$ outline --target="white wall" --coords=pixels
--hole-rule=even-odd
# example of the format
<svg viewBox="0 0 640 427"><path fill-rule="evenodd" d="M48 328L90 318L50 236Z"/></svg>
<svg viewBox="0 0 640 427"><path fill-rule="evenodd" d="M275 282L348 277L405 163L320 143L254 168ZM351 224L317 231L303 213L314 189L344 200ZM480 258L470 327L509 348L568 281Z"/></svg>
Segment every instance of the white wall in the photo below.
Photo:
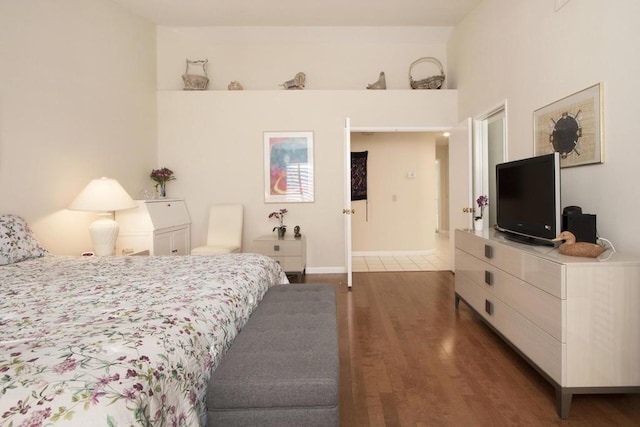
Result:
<svg viewBox="0 0 640 427"><path fill-rule="evenodd" d="M292 223L312 222L319 237L329 233L329 243L317 249L310 259L317 266L342 265L341 255L325 255L341 245L342 221L323 217L341 206L341 193L333 179L340 169L341 129L345 114L356 118L353 126L442 125L456 123L458 118L478 114L509 99L509 159L532 156L532 110L600 81L604 83L605 164L563 169L563 205L581 204L586 212L597 214L600 234L614 241L620 250L638 253L636 212L640 211L640 203L633 192L639 177L635 153L637 128L634 102L640 92L640 60L633 54L640 31L634 21L640 10L640 3L630 0L603 3L596 0L572 0L556 13L553 1L486 0L453 31L451 42L445 46L450 29L349 28L345 29L307 28L230 28L206 29L157 28L133 16L108 0L28 0L0 3L0 38L5 41L0 46L0 211L25 215L44 244L56 253L75 253L90 248L86 227L92 216L64 210L70 201L90 178L102 175L117 177L134 197L150 183L147 176L152 166L178 164L178 181L169 184L169 192L188 197L194 224L194 245L203 230L205 205L253 184L262 187L262 131L312 129L323 145L318 158L320 208L290 215ZM384 99L359 89L376 80L379 70L385 70L389 89L408 89L408 65L419 56L436 56L445 64L447 86L459 89L459 115L433 108L419 111L389 90ZM214 97L180 93L185 58L195 59L209 57ZM222 157L222 170L234 168L228 159L250 157L251 177L221 192L207 189L226 177L210 171L209 165ZM309 90L303 95L276 90L276 86L299 71L305 71ZM262 218L276 206L262 204L260 191L249 199L256 212L254 235L272 225ZM158 158L156 163L155 89L177 91L158 94L167 104L178 98L180 107L160 106ZM250 92L230 94L224 90L229 80L240 80ZM195 150L188 158L179 153L183 146L187 152ZM229 140L236 144L233 149L225 148ZM182 187L192 181L193 189Z"/></svg>
<svg viewBox="0 0 640 427"><path fill-rule="evenodd" d="M69 211L65 208L90 180L104 175L115 178L133 195L149 182L147 175L156 162L155 81L155 27L131 15L109 0L25 0L0 2L0 136L0 212L25 216L42 244L55 254L76 254L91 249L87 226L96 217L85 213Z"/></svg>
<svg viewBox="0 0 640 427"><path fill-rule="evenodd" d="M356 211L352 218L352 248L354 252L414 252L429 253L436 248L434 239L436 208L434 201L436 196L435 151L435 134L422 132L372 133L353 132L351 136L351 152L368 151L367 168L367 200L353 201L352 206ZM411 171L416 175L412 178L407 176Z"/></svg>
<svg viewBox="0 0 640 427"><path fill-rule="evenodd" d="M640 31L636 21L640 13L640 3L635 0L619 0L608 2L597 0L572 0L556 12L553 0L541 1L486 0L454 30L448 49L450 85L459 89L459 117L475 116L508 98L508 159L517 159L533 155L533 110L599 82L604 84L604 130L605 164L562 169L562 205L581 205L585 213L597 214L599 235L613 241L618 251L639 254L640 248L637 238L640 233L640 224L636 219L640 204L635 187L640 180L637 143L640 125L637 119L637 100L640 93L640 57L636 54Z"/></svg>
<svg viewBox="0 0 640 427"><path fill-rule="evenodd" d="M345 117L350 117L352 127L446 127L456 123L457 92L452 90L434 91L389 90L385 91L348 90L296 91L275 90L271 91L203 91L167 91L158 93L158 157L160 166L166 166L175 171L178 180L168 183L169 197L185 197L192 220L192 246L199 246L206 241L207 212L210 204L226 202L240 202L245 206L244 249L250 250L252 238L270 232L275 223L267 218L269 213L285 206L289 210L285 223L290 226L299 225L308 239L308 266L310 272L335 272L344 269L344 218L342 212L344 206L343 139ZM265 131L314 131L315 203L273 204L263 202L263 135Z"/></svg>
<svg viewBox="0 0 640 427"><path fill-rule="evenodd" d="M308 240L308 267L311 272L340 271L344 268L343 167L343 136L344 118L351 117L353 127L446 127L456 123L456 91L414 91L409 88L409 65L419 57L432 56L439 58L446 70L446 43L452 28L288 27L247 27L191 28L159 27L157 31L158 47L158 147L159 165L173 168L178 180L169 184L169 195L186 198L192 221L192 246L204 244L208 205L218 202L241 202L245 207L244 250L251 250L251 239L270 231L275 224L266 218L270 212L283 207L289 210L285 223L290 226L300 225ZM314 131L316 202L309 204L265 204L263 193L263 135L264 131ZM185 71L185 59L209 59L208 75L211 80L208 90L203 92L184 92L181 76ZM286 91L277 85L292 78L300 70L307 75L305 91ZM379 71L385 71L388 91L367 91L367 84L377 81ZM440 72L426 64L415 69L414 78L423 78ZM240 81L246 90L239 92L229 92L226 85L232 80Z"/></svg>

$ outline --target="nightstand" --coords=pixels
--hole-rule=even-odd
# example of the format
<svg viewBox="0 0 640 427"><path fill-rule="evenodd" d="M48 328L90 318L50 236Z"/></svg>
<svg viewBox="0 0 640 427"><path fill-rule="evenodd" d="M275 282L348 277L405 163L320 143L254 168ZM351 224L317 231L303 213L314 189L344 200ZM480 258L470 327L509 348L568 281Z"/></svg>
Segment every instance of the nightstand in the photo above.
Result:
<svg viewBox="0 0 640 427"><path fill-rule="evenodd" d="M306 269L306 238L304 235L299 239L292 237L286 237L283 239L278 239L276 235L264 235L253 240L253 251L262 254L269 256L278 262L286 273L296 273L300 282L301 282Z"/></svg>

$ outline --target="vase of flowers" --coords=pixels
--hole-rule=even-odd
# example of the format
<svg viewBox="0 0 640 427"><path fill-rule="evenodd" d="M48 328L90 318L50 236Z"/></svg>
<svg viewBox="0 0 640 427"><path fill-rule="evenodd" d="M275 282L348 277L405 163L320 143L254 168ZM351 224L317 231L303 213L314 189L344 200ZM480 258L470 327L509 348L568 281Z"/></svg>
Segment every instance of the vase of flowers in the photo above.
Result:
<svg viewBox="0 0 640 427"><path fill-rule="evenodd" d="M156 183L155 187L158 193L160 198L166 198L166 183L169 181L175 180L174 172L166 167L163 167L159 169L153 169L149 177Z"/></svg>
<svg viewBox="0 0 640 427"><path fill-rule="evenodd" d="M272 231L277 231L278 235L278 239L284 239L286 231L287 226L283 224L284 219L284 215L288 212L287 209L283 208L278 211L275 211L269 214L268 219L275 218L280 222L278 226L274 227Z"/></svg>
<svg viewBox="0 0 640 427"><path fill-rule="evenodd" d="M482 195L477 198L476 203L480 212L478 216L475 216L474 221L474 230L482 230L484 227L484 223L483 218L484 208L488 206L488 198L486 195Z"/></svg>

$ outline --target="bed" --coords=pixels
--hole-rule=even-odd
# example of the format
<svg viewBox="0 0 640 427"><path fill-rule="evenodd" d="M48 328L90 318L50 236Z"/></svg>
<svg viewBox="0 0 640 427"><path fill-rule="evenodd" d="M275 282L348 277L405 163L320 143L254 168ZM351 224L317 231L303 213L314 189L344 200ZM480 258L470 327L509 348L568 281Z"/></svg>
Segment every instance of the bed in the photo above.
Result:
<svg viewBox="0 0 640 427"><path fill-rule="evenodd" d="M269 258L256 254L236 254L209 256L157 257L140 256L118 257L51 257L32 237L26 224L6 215L0 215L0 426L39 425L99 425L118 426L141 425L204 425L206 417L206 390L211 373L268 288L288 281L280 266Z"/></svg>

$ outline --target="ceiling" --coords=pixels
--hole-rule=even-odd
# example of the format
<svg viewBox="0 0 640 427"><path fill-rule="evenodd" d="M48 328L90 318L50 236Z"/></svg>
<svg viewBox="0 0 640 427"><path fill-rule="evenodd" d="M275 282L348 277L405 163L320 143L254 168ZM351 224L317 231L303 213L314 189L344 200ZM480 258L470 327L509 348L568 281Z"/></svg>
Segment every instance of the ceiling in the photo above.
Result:
<svg viewBox="0 0 640 427"><path fill-rule="evenodd" d="M454 26L483 0L282 0L112 0L141 17L162 26Z"/></svg>

